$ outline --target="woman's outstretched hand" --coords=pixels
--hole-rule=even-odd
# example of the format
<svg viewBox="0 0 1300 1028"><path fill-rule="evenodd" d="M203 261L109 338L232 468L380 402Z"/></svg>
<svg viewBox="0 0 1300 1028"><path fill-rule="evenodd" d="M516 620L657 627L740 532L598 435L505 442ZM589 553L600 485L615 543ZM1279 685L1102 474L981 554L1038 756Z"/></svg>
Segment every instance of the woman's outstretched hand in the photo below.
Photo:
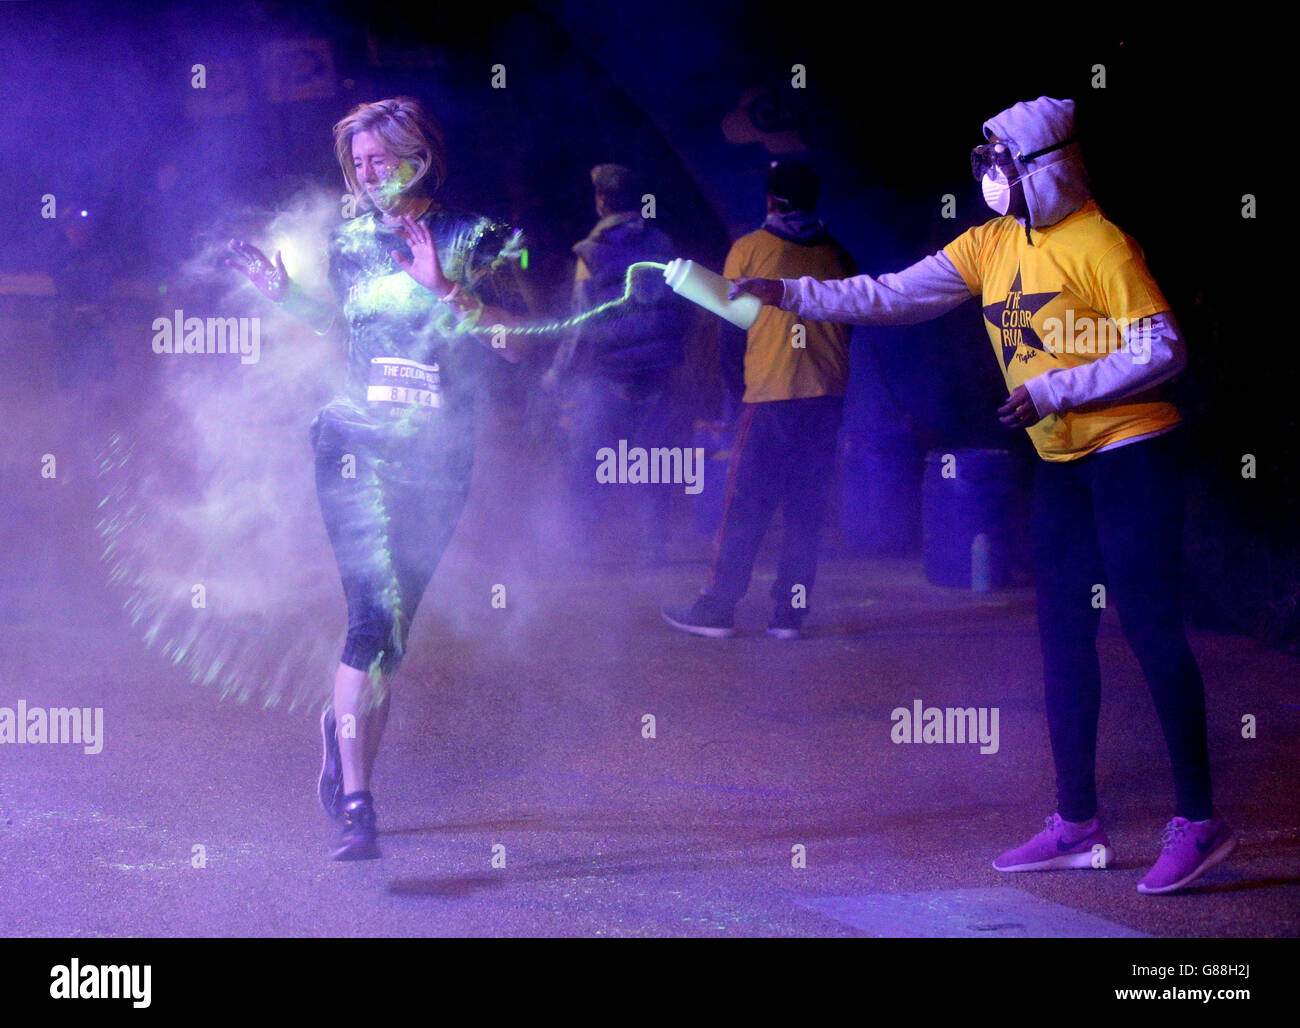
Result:
<svg viewBox="0 0 1300 1028"><path fill-rule="evenodd" d="M452 285L443 274L432 238L427 227L408 215L401 218L401 227L396 230L407 241L412 253L412 261L407 261L396 251L391 252L396 263L417 282L441 298L450 291Z"/></svg>
<svg viewBox="0 0 1300 1028"><path fill-rule="evenodd" d="M290 281L283 263L280 251L276 251L274 264L268 260L260 249L242 240L231 239L227 246L233 256L225 259L225 264L243 273L258 290L269 299L278 302L284 299L289 289Z"/></svg>
<svg viewBox="0 0 1300 1028"><path fill-rule="evenodd" d="M735 300L743 293L749 293L757 296L764 305L779 306L782 299L784 290L781 280L776 280L752 277L734 279L727 299Z"/></svg>

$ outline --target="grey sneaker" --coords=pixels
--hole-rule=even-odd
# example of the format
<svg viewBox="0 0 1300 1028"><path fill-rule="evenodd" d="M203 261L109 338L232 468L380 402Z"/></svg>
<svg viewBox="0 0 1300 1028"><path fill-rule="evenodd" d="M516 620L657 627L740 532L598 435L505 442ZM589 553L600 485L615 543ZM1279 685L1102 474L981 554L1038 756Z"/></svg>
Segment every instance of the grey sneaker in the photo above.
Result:
<svg viewBox="0 0 1300 1028"><path fill-rule="evenodd" d="M783 603L776 607L772 618L767 629L767 634L779 639L800 639L803 612Z"/></svg>
<svg viewBox="0 0 1300 1028"><path fill-rule="evenodd" d="M667 623L681 631L712 638L727 638L735 635L734 620L734 604L709 596L700 596L690 607L665 607L661 609L662 616Z"/></svg>

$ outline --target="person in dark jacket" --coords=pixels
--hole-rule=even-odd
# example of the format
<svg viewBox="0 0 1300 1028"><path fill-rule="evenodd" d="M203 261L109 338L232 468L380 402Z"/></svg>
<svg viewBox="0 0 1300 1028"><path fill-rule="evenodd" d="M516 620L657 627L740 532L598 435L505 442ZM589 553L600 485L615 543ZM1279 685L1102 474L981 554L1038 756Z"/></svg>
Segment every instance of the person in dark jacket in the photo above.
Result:
<svg viewBox="0 0 1300 1028"><path fill-rule="evenodd" d="M626 439L628 447L668 446L672 373L684 360L685 317L682 304L655 273L634 276L631 302L580 322L560 347L543 384L560 391L568 434L568 471L576 549L589 558L601 506L596 477L597 451ZM590 171L599 220L588 236L572 247L577 259L574 286L574 312L585 312L624 295L628 266L640 261L668 262L674 255L671 240L642 215L643 192L639 179L628 167L603 163ZM638 483L639 564L649 567L665 564L671 485Z"/></svg>

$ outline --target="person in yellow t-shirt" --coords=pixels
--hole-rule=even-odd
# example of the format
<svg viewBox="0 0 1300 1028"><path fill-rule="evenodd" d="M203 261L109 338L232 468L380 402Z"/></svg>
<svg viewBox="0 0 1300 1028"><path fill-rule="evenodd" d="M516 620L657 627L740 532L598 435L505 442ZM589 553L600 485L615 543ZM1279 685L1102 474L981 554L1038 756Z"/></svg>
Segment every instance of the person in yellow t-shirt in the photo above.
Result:
<svg viewBox="0 0 1300 1028"><path fill-rule="evenodd" d="M1162 388L1185 367L1185 350L1176 322L1135 241L1108 220L1091 197L1074 130L1074 102L1043 97L1015 105L984 123L985 143L972 151L972 170L997 217L964 233L937 253L896 274L831 281L740 277L732 288L802 317L862 325L911 324L934 318L975 297L1010 395L997 414L1008 429L1026 429L1042 461L1035 476L1032 531L1049 734L1055 762L1058 806L1041 833L994 859L996 870L1010 872L1111 866L1115 855L1098 817L1095 772L1101 677L1095 642L1101 613L1093 604L1094 586L1106 582L1130 645L1142 666L1167 743L1174 774L1176 813L1165 829L1161 854L1137 889L1146 894L1177 892L1230 854L1237 843L1231 828L1213 812L1202 678L1186 638L1179 592L1187 452L1185 429Z"/></svg>
<svg viewBox="0 0 1300 1028"><path fill-rule="evenodd" d="M662 617L676 629L709 637L734 636L734 608L748 588L757 552L775 509L782 509L783 539L777 576L770 593L776 604L767 634L784 640L799 637L816 575L818 542L834 461L848 375L848 327L765 307L749 330L744 350L744 395L728 472L722 524L718 532L709 581L692 605L662 608ZM820 188L812 168L795 161L773 161L767 175L767 217L761 228L736 240L725 262L725 275L813 275L826 279L855 274L856 265L813 214Z"/></svg>

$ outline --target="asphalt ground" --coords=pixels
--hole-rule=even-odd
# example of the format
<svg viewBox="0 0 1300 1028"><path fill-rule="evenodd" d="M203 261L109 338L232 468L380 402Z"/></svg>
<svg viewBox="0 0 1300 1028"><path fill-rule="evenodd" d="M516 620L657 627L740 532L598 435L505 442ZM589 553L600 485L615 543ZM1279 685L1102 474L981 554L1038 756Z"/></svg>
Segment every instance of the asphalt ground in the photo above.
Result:
<svg viewBox="0 0 1300 1028"><path fill-rule="evenodd" d="M469 509L415 621L374 783L383 860L345 865L327 861L335 831L315 803L319 742L315 711L234 702L190 680L128 623L88 533L95 486L75 473L67 485L11 473L0 594L0 656L7 671L0 706L104 708L103 752L91 755L74 745L0 745L0 936L516 937L1295 936L1300 925L1300 661L1246 638L1193 631L1189 637L1205 678L1217 809L1240 833L1238 852L1181 895L1149 898L1134 888L1155 858L1174 800L1165 749L1145 683L1110 610L1098 638L1105 682L1098 762L1101 808L1118 861L1106 870L1000 875L989 862L1039 829L1054 805L1032 591L1026 584L985 595L928 585L918 558L849 558L830 530L805 639L784 642L766 636L775 526L738 615L739 637L714 641L673 632L659 617L660 604L686 602L704 581L709 547L680 508L669 566L648 572L634 566L628 534L616 522L593 564L575 564L517 516L546 490L545 474L521 475L508 430L486 436ZM893 743L893 710L923 706L998 708L999 745ZM487 597L508 567L506 607L493 609ZM321 632L341 630L342 603L337 605ZM1245 714L1256 720L1254 738L1242 737ZM11 432L10 455L31 442Z"/></svg>

